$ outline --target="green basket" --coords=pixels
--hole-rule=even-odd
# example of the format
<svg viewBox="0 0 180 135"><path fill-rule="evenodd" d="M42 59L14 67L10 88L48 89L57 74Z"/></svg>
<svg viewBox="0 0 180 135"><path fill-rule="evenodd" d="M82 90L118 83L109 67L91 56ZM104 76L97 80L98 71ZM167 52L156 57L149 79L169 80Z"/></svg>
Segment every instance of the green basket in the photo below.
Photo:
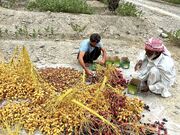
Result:
<svg viewBox="0 0 180 135"><path fill-rule="evenodd" d="M114 64L113 63L113 62L109 60L108 59L105 63L106 66Z"/></svg>
<svg viewBox="0 0 180 135"><path fill-rule="evenodd" d="M129 61L125 61L120 63L120 67L124 69L129 69L130 66L130 62Z"/></svg>
<svg viewBox="0 0 180 135"><path fill-rule="evenodd" d="M94 63L89 66L89 70L96 71L96 63Z"/></svg>
<svg viewBox="0 0 180 135"><path fill-rule="evenodd" d="M138 87L134 85L130 84L128 86L128 93L134 95L136 95L138 91Z"/></svg>
<svg viewBox="0 0 180 135"><path fill-rule="evenodd" d="M113 65L116 67L120 67L120 60L116 61L114 61Z"/></svg>

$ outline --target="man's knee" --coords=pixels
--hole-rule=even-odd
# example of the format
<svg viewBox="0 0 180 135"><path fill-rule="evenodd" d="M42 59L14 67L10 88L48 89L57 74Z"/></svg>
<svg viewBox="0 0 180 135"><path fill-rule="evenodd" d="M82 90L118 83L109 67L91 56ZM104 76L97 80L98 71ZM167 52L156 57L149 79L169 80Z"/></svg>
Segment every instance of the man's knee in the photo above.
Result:
<svg viewBox="0 0 180 135"><path fill-rule="evenodd" d="M99 59L98 58L101 54L101 48L97 47L95 47L95 49L93 51L90 55L93 60Z"/></svg>
<svg viewBox="0 0 180 135"><path fill-rule="evenodd" d="M150 70L150 74L155 74L155 75L159 74L159 69L155 67L152 67Z"/></svg>
<svg viewBox="0 0 180 135"><path fill-rule="evenodd" d="M155 68L157 67L152 67L149 72L148 80L148 84L152 84L158 81L159 79L160 81L160 74L159 69Z"/></svg>

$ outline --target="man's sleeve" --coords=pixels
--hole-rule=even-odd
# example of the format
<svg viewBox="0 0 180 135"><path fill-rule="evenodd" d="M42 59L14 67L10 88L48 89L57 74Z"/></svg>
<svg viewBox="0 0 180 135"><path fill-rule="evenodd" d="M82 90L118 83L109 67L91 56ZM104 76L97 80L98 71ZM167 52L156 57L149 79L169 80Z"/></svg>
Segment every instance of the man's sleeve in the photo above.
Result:
<svg viewBox="0 0 180 135"><path fill-rule="evenodd" d="M97 47L103 48L103 43L101 42L97 43L100 45Z"/></svg>
<svg viewBox="0 0 180 135"><path fill-rule="evenodd" d="M137 54L138 57L137 58L138 62L140 60L144 61L146 58L146 54L145 53L147 52L143 51L139 53L138 51L139 54Z"/></svg>
<svg viewBox="0 0 180 135"><path fill-rule="evenodd" d="M88 47L85 41L83 41L80 43L80 47L79 51L82 52L87 52L88 51Z"/></svg>

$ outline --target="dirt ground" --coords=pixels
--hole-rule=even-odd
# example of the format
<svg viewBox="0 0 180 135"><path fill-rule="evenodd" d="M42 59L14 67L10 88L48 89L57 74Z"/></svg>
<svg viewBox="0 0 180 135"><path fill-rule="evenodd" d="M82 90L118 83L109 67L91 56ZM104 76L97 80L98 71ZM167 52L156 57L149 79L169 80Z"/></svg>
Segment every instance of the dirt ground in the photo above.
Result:
<svg viewBox="0 0 180 135"><path fill-rule="evenodd" d="M151 19L151 17L146 16L142 18L126 17L121 17L108 14L101 3L97 3L97 1L93 1L94 3L89 2L90 4L95 5L100 4L104 14L85 15L83 14L56 13L46 12L32 12L20 10L13 10L0 7L0 48L6 60L12 55L13 49L17 46L26 46L29 52L31 58L34 64L39 67L50 66L67 66L82 70L78 63L76 58L78 51L79 45L82 39L88 38L91 33L98 32L102 37L102 41L109 55L122 57L123 56L128 56L131 62L131 70L137 59L138 54L143 51L143 47L144 41L153 36L158 37L161 32L160 25L165 29L170 25L165 23L157 19ZM163 39L167 47L172 54L172 56L175 62L177 76L175 85L171 88L172 97L168 98L164 98L150 93L144 94L140 94L139 97L144 99L145 102L149 104L152 110L151 115L155 116L154 118L161 121L162 116L168 118L170 135L178 135L180 132L180 93L179 95L180 89L180 48L176 46L173 46L166 42L167 39ZM22 35L20 27L25 31ZM147 121L154 121L150 117ZM175 24L180 24L178 19ZM160 18L164 18L162 14Z"/></svg>

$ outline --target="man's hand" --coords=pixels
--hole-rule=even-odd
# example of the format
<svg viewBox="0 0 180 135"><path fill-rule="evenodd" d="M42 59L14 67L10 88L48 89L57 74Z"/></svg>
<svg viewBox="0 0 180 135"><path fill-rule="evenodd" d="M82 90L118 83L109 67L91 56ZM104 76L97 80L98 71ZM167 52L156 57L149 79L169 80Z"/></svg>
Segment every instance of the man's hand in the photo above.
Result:
<svg viewBox="0 0 180 135"><path fill-rule="evenodd" d="M104 65L105 64L105 60L104 59L98 62L100 65Z"/></svg>
<svg viewBox="0 0 180 135"><path fill-rule="evenodd" d="M101 50L103 54L102 60L98 63L102 65L105 64L107 58L107 54L105 48L101 48Z"/></svg>
<svg viewBox="0 0 180 135"><path fill-rule="evenodd" d="M143 61L141 60L139 60L137 64L135 66L135 71L139 70L141 68Z"/></svg>
<svg viewBox="0 0 180 135"><path fill-rule="evenodd" d="M89 75L93 75L92 71L89 70L86 66L87 66L84 62L83 58L85 54L85 52L80 52L79 54L79 58L78 59L80 64L83 68L84 69L86 74Z"/></svg>
<svg viewBox="0 0 180 135"><path fill-rule="evenodd" d="M93 76L93 72L91 70L87 69L85 71L87 75L92 76Z"/></svg>

